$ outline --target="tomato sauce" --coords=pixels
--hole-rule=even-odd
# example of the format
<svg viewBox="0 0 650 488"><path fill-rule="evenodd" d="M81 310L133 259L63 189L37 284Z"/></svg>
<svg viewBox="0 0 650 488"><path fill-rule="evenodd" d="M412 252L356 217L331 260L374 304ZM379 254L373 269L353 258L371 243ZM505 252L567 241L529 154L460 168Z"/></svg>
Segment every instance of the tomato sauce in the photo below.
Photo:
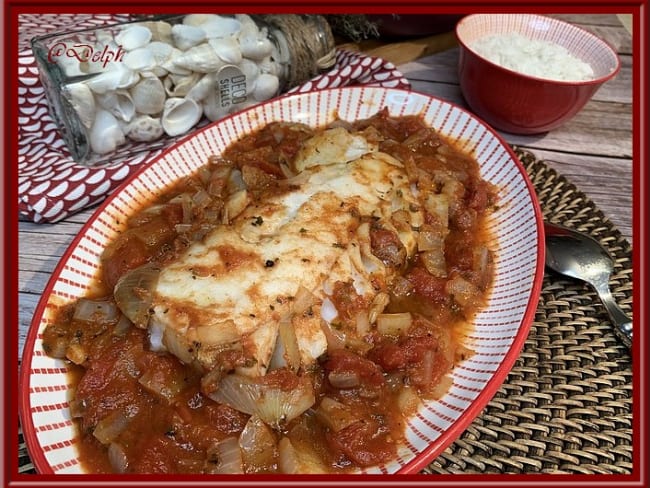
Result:
<svg viewBox="0 0 650 488"><path fill-rule="evenodd" d="M387 266L400 271L391 287L385 314L407 314L410 318L402 333L382 333L373 325L361 339L347 343L332 341L328 350L310 370L278 369L251 383L253 389L265 388L280 395L310 385L314 396L313 406L297 418L268 427L252 422L251 414L212 399L221 379L245 361L235 349L222 352L219 368L205 374L168 353L152 352L147 332L132 325L117 309L110 292L125 272L149 262L161 264L172 259L221 221L229 184L226 170L238 169L254 200L287 189L277 183L296 171L291 164L302 143L319 130L299 124L273 123L243 138L130 219L126 229L104 251L98 284L99 294L61 308L54 323L44 331L44 351L71 362L73 388L70 409L80 433L79 454L86 471L97 473L203 473L236 472L288 472L292 470L340 472L393 460L403 436L405 423L422 399L435 398L444 392L445 378L470 351L462 339L474 312L484 304L492 282L492 257L484 222L497 200L496 190L480 178L476 160L458 150L416 116L391 117L385 109L371 118L353 123L335 122L362 133L404 164L410 181L424 194L443 195L448 205L440 212L435 199L425 203L423 228L431 231L426 250L409 259L396 232L371 226L372 253ZM342 323L332 323L331 339L353 326L358 312L372 306L354 295L351 282L337 282L331 296ZM223 249L230 267L246 266L248 256L235 249ZM444 236L444 271L436 267L436 236ZM196 269L195 273L225 273L229 270ZM282 449L287 438L294 450ZM461 299L455 290L468 290Z"/></svg>

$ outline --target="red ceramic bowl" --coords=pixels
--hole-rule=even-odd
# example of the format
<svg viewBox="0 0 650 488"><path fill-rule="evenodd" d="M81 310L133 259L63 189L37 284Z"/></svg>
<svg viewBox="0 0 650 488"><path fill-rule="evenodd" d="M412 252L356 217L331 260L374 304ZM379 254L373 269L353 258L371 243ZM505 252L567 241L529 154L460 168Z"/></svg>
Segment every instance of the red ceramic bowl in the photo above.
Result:
<svg viewBox="0 0 650 488"><path fill-rule="evenodd" d="M545 16L529 14L475 14L464 17L457 23L455 31L460 47L458 72L461 90L467 104L478 116L497 129L516 134L533 134L546 132L561 126L581 110L602 84L614 77L620 69L620 61L615 51L604 41L592 33L569 23ZM471 46L477 40L485 36L518 33L530 39L552 42L564 47L570 54L589 64L594 72L594 78L587 81L558 81L530 76L501 66L478 54Z"/></svg>

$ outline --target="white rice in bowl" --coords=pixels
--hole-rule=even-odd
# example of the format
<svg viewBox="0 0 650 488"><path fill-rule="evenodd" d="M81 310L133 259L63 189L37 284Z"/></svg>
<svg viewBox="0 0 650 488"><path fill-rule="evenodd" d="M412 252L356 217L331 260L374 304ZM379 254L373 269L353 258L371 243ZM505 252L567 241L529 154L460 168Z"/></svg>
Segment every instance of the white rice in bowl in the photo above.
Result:
<svg viewBox="0 0 650 488"><path fill-rule="evenodd" d="M473 50L490 61L503 67L527 75L545 79L564 81L587 81L595 78L592 67L587 63L572 55L568 50L556 43L542 40L531 39L518 33L510 33L486 36L473 42L470 46Z"/></svg>

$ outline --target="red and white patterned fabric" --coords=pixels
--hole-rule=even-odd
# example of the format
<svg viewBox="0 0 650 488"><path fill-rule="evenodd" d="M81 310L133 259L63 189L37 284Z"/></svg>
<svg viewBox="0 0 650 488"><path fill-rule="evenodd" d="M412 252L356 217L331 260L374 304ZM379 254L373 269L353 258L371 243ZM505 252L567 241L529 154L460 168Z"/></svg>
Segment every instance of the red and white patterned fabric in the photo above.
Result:
<svg viewBox="0 0 650 488"><path fill-rule="evenodd" d="M98 27L128 20L130 15L100 14L88 15L66 14L20 15L19 20L19 70L18 74L19 144L17 157L18 171L18 205L21 218L35 222L56 222L100 202L143 164L174 143L176 139L156 141L155 148L146 147L129 155L116 157L112 163L90 167L76 163L71 157L56 124L51 116L44 89L40 81L37 65L29 42L35 36L72 29ZM342 50L337 50L336 65L332 69L293 89L287 93L307 92L313 90L355 85L364 85L408 89L409 83L393 64L382 59Z"/></svg>

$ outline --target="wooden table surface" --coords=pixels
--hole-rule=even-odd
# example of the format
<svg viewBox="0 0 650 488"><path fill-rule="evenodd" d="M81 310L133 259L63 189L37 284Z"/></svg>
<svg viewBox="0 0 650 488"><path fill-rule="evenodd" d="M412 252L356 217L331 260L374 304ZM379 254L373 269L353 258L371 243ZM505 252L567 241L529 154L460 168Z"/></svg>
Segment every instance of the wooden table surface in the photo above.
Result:
<svg viewBox="0 0 650 488"><path fill-rule="evenodd" d="M633 235L632 220L632 37L616 15L558 15L563 18L594 32L612 45L620 55L622 67L618 75L602 87L582 111L571 121L564 126L546 134L534 136L519 136L501 133L507 142L528 149L566 177L595 203L631 243ZM95 210L90 208L55 224L39 224L23 221L19 222L18 290L19 296L19 354L22 355L24 340L37 303L55 266L75 236ZM453 46L440 52L397 65L398 69L410 80L413 89L448 100L465 107L459 88L456 71L458 48Z"/></svg>

